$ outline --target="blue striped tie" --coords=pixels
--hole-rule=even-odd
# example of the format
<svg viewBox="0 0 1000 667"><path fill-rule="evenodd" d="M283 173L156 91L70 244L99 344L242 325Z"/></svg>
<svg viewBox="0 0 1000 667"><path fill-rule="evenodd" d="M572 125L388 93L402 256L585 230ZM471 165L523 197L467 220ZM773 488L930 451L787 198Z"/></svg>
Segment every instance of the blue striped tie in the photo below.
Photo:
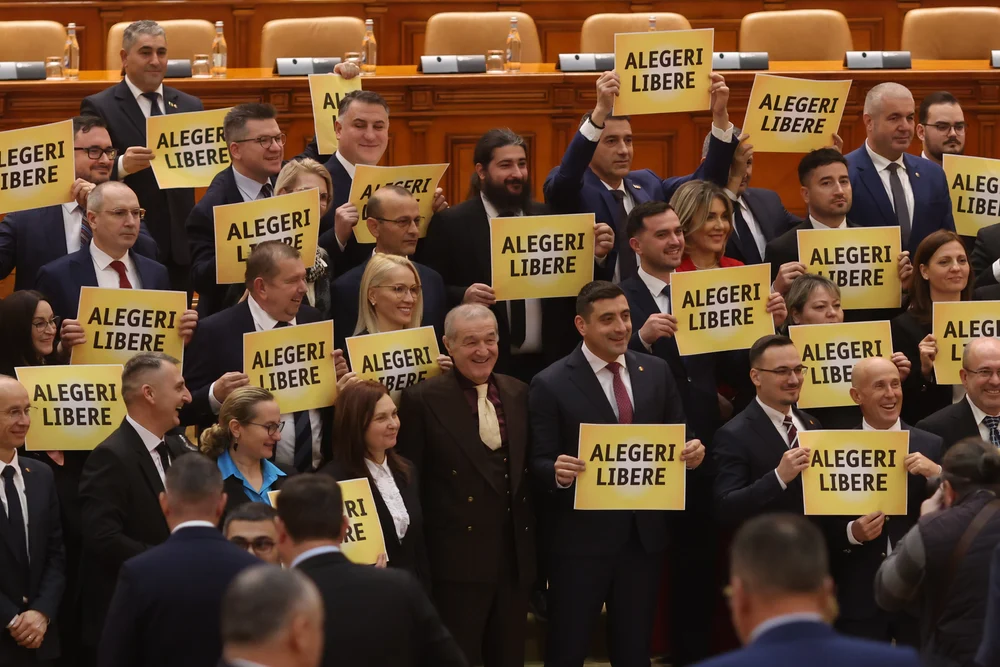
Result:
<svg viewBox="0 0 1000 667"><path fill-rule="evenodd" d="M1000 431L998 431L998 426L1000 426L1000 417L985 416L983 422L988 428L990 442L994 446L1000 448Z"/></svg>

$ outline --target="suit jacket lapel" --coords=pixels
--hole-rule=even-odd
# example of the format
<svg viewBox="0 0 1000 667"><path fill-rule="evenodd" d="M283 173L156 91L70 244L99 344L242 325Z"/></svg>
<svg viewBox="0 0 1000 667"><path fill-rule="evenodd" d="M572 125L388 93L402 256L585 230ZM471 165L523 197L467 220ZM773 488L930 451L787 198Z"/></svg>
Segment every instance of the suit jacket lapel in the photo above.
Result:
<svg viewBox="0 0 1000 667"><path fill-rule="evenodd" d="M150 285L152 284L152 275L148 273L148 269L151 269L150 265L146 263L145 258L140 257L130 248L129 253L138 274L142 285L144 289L151 289Z"/></svg>
<svg viewBox="0 0 1000 667"><path fill-rule="evenodd" d="M29 539L27 545L30 561L35 564L44 562L44 540L46 536L39 532L40 527L44 525L43 517L43 508L47 509L48 503L35 472L33 463L28 458L20 458L21 468L24 480L26 497L28 506L28 529Z"/></svg>
<svg viewBox="0 0 1000 667"><path fill-rule="evenodd" d="M599 195L604 207L604 211L595 211L595 220L598 222L604 222L615 228L615 222L614 217L615 201L609 190L595 173L588 167L584 174L584 184L594 189Z"/></svg>
<svg viewBox="0 0 1000 667"><path fill-rule="evenodd" d="M630 177L625 177L624 180L626 190L632 197L636 204L644 203L653 200L653 194L642 189L641 185L637 183Z"/></svg>
<svg viewBox="0 0 1000 667"><path fill-rule="evenodd" d="M179 92L175 89L164 86L163 91L163 97L165 113L167 114L184 113L177 104L177 101L179 97Z"/></svg>
<svg viewBox="0 0 1000 667"><path fill-rule="evenodd" d="M638 356L633 351L627 351L625 355L632 389L634 408L633 423L639 424L646 423L660 423L663 408L649 402L656 396L655 387L655 380L649 370L639 362Z"/></svg>
<svg viewBox="0 0 1000 667"><path fill-rule="evenodd" d="M123 111L145 140L146 135L146 118L133 95L131 90L123 79L116 87L114 94L118 100Z"/></svg>
<svg viewBox="0 0 1000 667"><path fill-rule="evenodd" d="M525 400L516 400L512 389L510 380L505 376L497 375L495 379L503 408L509 449L509 471L511 482L511 489L516 490L521 480L526 454L528 438L528 418Z"/></svg>
<svg viewBox="0 0 1000 667"><path fill-rule="evenodd" d="M62 205L57 205L49 208L48 213L44 218L40 227L42 231L42 237L46 244L55 244L57 253L52 256L65 256L68 252L64 223Z"/></svg>
<svg viewBox="0 0 1000 667"><path fill-rule="evenodd" d="M472 201L469 221L469 243L475 254L475 260L481 267L485 267L485 273L490 274L491 258L490 221L484 205L480 196L476 195Z"/></svg>
<svg viewBox="0 0 1000 667"><path fill-rule="evenodd" d="M71 262L71 270L74 284L83 287L95 287L99 286L97 279L96 270L88 247L83 248L73 255Z"/></svg>
<svg viewBox="0 0 1000 667"><path fill-rule="evenodd" d="M773 423L754 397L748 407L751 426L768 446L783 455L783 453L789 448L777 431Z"/></svg>
<svg viewBox="0 0 1000 667"><path fill-rule="evenodd" d="M570 354L567 363L571 372L571 380L588 401L594 409L594 423L601 423L614 424L618 422L613 409L598 380L592 368L583 354L581 344ZM635 384L632 390L635 394Z"/></svg>
<svg viewBox="0 0 1000 667"><path fill-rule="evenodd" d="M907 153L903 153L903 158L914 199L914 209L912 213L911 232L918 226L918 220L922 218L922 211L929 210L930 200L930 188L921 187L920 177L921 179L920 168L914 157Z"/></svg>
<svg viewBox="0 0 1000 667"><path fill-rule="evenodd" d="M895 214L880 176L871 159L866 147L862 146L860 158L857 167L861 181L875 202L883 219L883 223L891 225L896 224ZM869 224L879 221L864 221Z"/></svg>
<svg viewBox="0 0 1000 667"><path fill-rule="evenodd" d="M132 426L126 421L123 424L123 428L128 439L128 443L139 464L142 474L150 488L156 498L164 489L163 483L153 462L151 453L147 450L145 445L139 435Z"/></svg>

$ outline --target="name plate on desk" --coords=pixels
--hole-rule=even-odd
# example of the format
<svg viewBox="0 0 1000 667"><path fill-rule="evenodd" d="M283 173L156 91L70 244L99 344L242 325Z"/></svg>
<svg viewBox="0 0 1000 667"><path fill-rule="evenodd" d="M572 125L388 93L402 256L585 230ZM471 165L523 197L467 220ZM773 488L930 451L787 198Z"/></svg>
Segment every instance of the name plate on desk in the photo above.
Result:
<svg viewBox="0 0 1000 667"><path fill-rule="evenodd" d="M340 63L342 59L338 57L330 58L277 58L275 64L273 72L281 76L305 76L311 74L324 74L333 73L336 65Z"/></svg>
<svg viewBox="0 0 1000 667"><path fill-rule="evenodd" d="M42 60L35 62L0 62L0 80L42 80L46 79L45 64Z"/></svg>
<svg viewBox="0 0 1000 667"><path fill-rule="evenodd" d="M713 70L769 70L769 56L767 52L715 52L713 55Z"/></svg>
<svg viewBox="0 0 1000 667"><path fill-rule="evenodd" d="M192 64L190 60L184 59L169 59L167 65L165 78L192 78Z"/></svg>
<svg viewBox="0 0 1000 667"><path fill-rule="evenodd" d="M576 53L574 54L559 54L559 58L557 64L557 69L568 72L602 72L614 70L614 53L603 54L595 53Z"/></svg>
<svg viewBox="0 0 1000 667"><path fill-rule="evenodd" d="M910 51L850 51L845 54L844 65L849 69L912 69L911 56Z"/></svg>
<svg viewBox="0 0 1000 667"><path fill-rule="evenodd" d="M994 68L1000 68L1000 50L992 50L991 53L991 66Z"/></svg>
<svg viewBox="0 0 1000 667"><path fill-rule="evenodd" d="M425 74L466 73L486 73L485 56L481 55L460 56L450 55L439 55L437 56L422 56L418 70Z"/></svg>

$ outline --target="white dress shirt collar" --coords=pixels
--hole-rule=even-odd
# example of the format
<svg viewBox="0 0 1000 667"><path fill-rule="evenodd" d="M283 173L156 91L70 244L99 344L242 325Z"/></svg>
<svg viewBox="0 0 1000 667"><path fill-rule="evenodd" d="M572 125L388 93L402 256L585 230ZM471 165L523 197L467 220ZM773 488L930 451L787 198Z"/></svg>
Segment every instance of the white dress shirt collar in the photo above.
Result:
<svg viewBox="0 0 1000 667"><path fill-rule="evenodd" d="M872 431L883 430L883 429L877 429L872 426L868 423L866 419L863 419L862 426L862 431ZM901 422L898 417L893 425L887 429L884 430L889 431L901 431Z"/></svg>
<svg viewBox="0 0 1000 667"><path fill-rule="evenodd" d="M582 345L582 351L585 357L595 374L606 369L608 363L590 351L585 341ZM621 354L615 361L620 364L622 368L627 368L625 355Z"/></svg>
<svg viewBox="0 0 1000 667"><path fill-rule="evenodd" d="M877 171L881 172L887 170L889 165L894 162L900 165L902 173L906 173L906 167L902 153L896 161L891 161L877 153L872 149L867 140L866 140L864 145Z"/></svg>
<svg viewBox="0 0 1000 667"><path fill-rule="evenodd" d="M982 424L984 417L990 416L978 407L967 394L966 399L968 402L972 411L972 413L977 425Z"/></svg>
<svg viewBox="0 0 1000 667"><path fill-rule="evenodd" d="M761 623L752 630L748 644L756 641L760 636L769 631L788 624L804 622L811 622L824 623L823 619L820 614L812 612L797 612L773 617Z"/></svg>
<svg viewBox="0 0 1000 667"><path fill-rule="evenodd" d="M847 220L846 215L842 220L837 226L831 227L817 220L811 215L808 216L809 221L814 229L822 230L831 229L843 229L847 228Z"/></svg>
<svg viewBox="0 0 1000 667"><path fill-rule="evenodd" d="M152 454L155 450L163 441L163 437L158 437L136 421L130 415L126 415L126 420L134 429L140 437L147 450Z"/></svg>
<svg viewBox="0 0 1000 667"><path fill-rule="evenodd" d="M257 181L241 173L233 166L232 168L233 174L237 187L246 201L255 201L259 196L264 184Z"/></svg>
<svg viewBox="0 0 1000 667"><path fill-rule="evenodd" d="M387 474L392 478L392 472L388 464L388 458L386 457L381 464L377 463L369 458L365 457L364 461L365 461L367 467L373 476L379 474Z"/></svg>
<svg viewBox="0 0 1000 667"><path fill-rule="evenodd" d="M217 526L208 521L198 520L189 520L181 523L174 527L170 534L173 534L185 528L198 527L217 528Z"/></svg>
<svg viewBox="0 0 1000 667"><path fill-rule="evenodd" d="M758 396L755 399L768 417L777 427L784 429L784 420L786 415L794 415L794 414L790 407L787 413L782 413L763 403Z"/></svg>
<svg viewBox="0 0 1000 667"><path fill-rule="evenodd" d="M294 569L302 562L313 557L328 553L340 553L341 551L340 546L330 545L326 545L307 550L300 554L289 564L288 569Z"/></svg>
<svg viewBox="0 0 1000 667"><path fill-rule="evenodd" d="M353 181L356 171L356 166L343 157L337 150L334 155L344 168Z"/></svg>
<svg viewBox="0 0 1000 667"><path fill-rule="evenodd" d="M666 287L670 284L646 272L640 265L637 269L637 274L641 281L645 284L647 288L654 297L661 295L665 287Z"/></svg>
<svg viewBox="0 0 1000 667"><path fill-rule="evenodd" d="M487 199L484 193L480 192L480 195L486 211L488 220L500 216L498 209ZM516 211L517 216L523 215L523 211Z"/></svg>
<svg viewBox="0 0 1000 667"><path fill-rule="evenodd" d="M263 331L267 331L272 329L278 324L278 320L272 317L257 303L251 294L247 300L251 315L256 325ZM296 326L296 318L293 318L289 323L290 326Z"/></svg>
<svg viewBox="0 0 1000 667"><path fill-rule="evenodd" d="M128 251L120 258L114 258L98 247L96 243L92 241L89 246L91 255L98 268L102 271L107 269L113 261L122 261L125 265L127 269L132 269L133 267Z"/></svg>
<svg viewBox="0 0 1000 667"><path fill-rule="evenodd" d="M126 84L137 101L143 95L143 91L138 88L127 76L123 76ZM161 83L154 92L158 93L160 100L165 102L163 96L163 85Z"/></svg>
<svg viewBox="0 0 1000 667"><path fill-rule="evenodd" d="M0 474L8 465L14 468L16 472L15 475L15 479L19 476L23 478L21 468L19 462L17 450L15 449L13 452L13 456L10 463L7 464L0 460Z"/></svg>

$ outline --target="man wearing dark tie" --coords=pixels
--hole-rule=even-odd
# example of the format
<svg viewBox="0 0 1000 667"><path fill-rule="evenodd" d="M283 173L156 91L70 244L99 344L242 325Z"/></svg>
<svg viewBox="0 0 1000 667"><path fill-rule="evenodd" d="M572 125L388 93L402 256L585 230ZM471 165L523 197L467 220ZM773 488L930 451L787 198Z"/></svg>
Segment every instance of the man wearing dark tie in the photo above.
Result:
<svg viewBox="0 0 1000 667"><path fill-rule="evenodd" d="M146 126L149 116L202 111L203 103L197 98L162 84L167 68L167 44L163 28L154 21L142 20L131 23L123 33L121 55L124 78L120 83L99 93L84 98L81 103L81 114L98 116L104 119L119 157L110 172L113 180L124 181L136 192L141 206L149 212L147 224L158 247L160 262L168 267L171 286L180 290L187 290L190 256L184 222L194 205L194 190L190 188L161 190L149 165L157 157L154 150L147 148Z"/></svg>
<svg viewBox="0 0 1000 667"><path fill-rule="evenodd" d="M31 424L31 404L27 390L15 379L0 375L0 476L2 512L0 516L0 629L0 663L6 667L25 667L33 665L52 665L60 655L59 633L55 622L66 584L65 559L58 502L52 471L43 462L18 457L17 449L23 446Z"/></svg>
<svg viewBox="0 0 1000 667"><path fill-rule="evenodd" d="M684 424L683 407L668 365L658 358L627 350L632 331L628 301L620 288L610 282L596 281L585 285L578 296L575 326L584 340L572 353L535 376L528 393L531 448L528 465L535 482L547 491L550 507L549 620L545 664L551 667L580 667L584 662L603 606L607 608L608 650L612 664L624 667L648 666L661 565L670 537L668 513L657 511L575 511L573 485L585 464L578 456L580 424ZM680 456L689 470L701 465L706 450L699 440L688 440Z"/></svg>
<svg viewBox="0 0 1000 667"><path fill-rule="evenodd" d="M933 232L942 229L955 230L948 184L943 170L935 162L906 153L913 139L915 122L915 106L911 92L899 83L887 82L874 86L866 95L863 118L867 137L864 145L847 155L853 192L853 203L848 215L854 222L866 226L900 226L903 250L909 250L912 256L923 239Z"/></svg>

